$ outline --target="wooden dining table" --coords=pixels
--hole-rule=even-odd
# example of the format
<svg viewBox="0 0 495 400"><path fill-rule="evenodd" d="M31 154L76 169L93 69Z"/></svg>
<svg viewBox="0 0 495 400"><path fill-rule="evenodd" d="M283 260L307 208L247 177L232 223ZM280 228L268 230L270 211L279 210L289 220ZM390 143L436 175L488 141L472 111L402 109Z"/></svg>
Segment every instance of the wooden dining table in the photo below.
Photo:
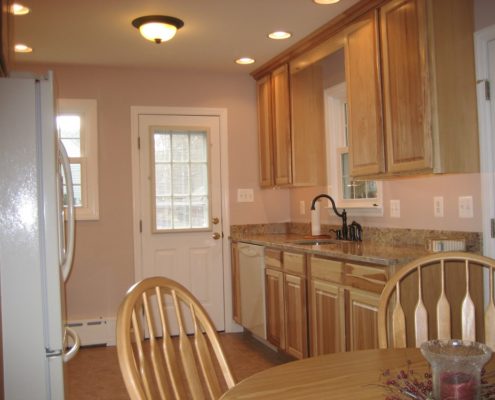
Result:
<svg viewBox="0 0 495 400"><path fill-rule="evenodd" d="M395 377L402 371L411 373L421 381L425 379L424 374L429 372L429 365L418 348L404 348L402 349L383 349L336 353L291 362L265 370L245 379L229 390L222 396L220 400L249 399L293 400L300 399L331 399L350 400L385 399L387 394L391 394L387 389L386 381ZM488 371L495 371L495 360L493 356L486 367Z"/></svg>

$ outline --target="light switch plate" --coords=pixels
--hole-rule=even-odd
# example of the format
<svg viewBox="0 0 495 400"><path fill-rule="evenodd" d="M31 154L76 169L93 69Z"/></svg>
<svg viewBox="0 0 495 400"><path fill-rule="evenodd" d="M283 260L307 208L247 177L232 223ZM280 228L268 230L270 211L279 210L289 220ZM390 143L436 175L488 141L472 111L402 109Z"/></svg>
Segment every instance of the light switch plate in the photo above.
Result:
<svg viewBox="0 0 495 400"><path fill-rule="evenodd" d="M435 196L434 198L433 196L434 213L434 217L444 217L444 200L443 196Z"/></svg>
<svg viewBox="0 0 495 400"><path fill-rule="evenodd" d="M459 218L473 218L474 214L473 207L473 197L471 196L460 196L458 200L459 214Z"/></svg>
<svg viewBox="0 0 495 400"><path fill-rule="evenodd" d="M237 202L253 202L254 200L254 198L253 189L249 188L244 188L246 189L238 189L237 194Z"/></svg>
<svg viewBox="0 0 495 400"><path fill-rule="evenodd" d="M390 200L390 217L393 218L400 218L400 200Z"/></svg>

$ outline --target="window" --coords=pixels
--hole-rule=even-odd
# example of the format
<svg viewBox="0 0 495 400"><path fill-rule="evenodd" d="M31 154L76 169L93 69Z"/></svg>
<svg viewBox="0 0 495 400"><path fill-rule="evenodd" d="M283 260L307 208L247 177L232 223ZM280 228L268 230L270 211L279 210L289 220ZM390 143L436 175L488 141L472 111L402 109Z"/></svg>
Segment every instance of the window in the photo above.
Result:
<svg viewBox="0 0 495 400"><path fill-rule="evenodd" d="M153 184L153 224L155 232L185 230L205 230L210 228L210 207L208 157L208 131L196 128L191 130L163 127L152 127L151 131Z"/></svg>
<svg viewBox="0 0 495 400"><path fill-rule="evenodd" d="M327 152L327 167L329 183L329 193L336 201L338 207L354 210L352 215L383 215L381 182L369 180L355 180L350 176L349 165L348 131L347 116L347 103L345 82L325 90L325 103L326 132Z"/></svg>
<svg viewBox="0 0 495 400"><path fill-rule="evenodd" d="M96 100L88 99L58 99L58 110L56 119L59 136L66 149L69 159L73 180L75 212L76 220L92 220L99 219L98 189L97 128L97 109ZM64 186L64 196L66 191Z"/></svg>

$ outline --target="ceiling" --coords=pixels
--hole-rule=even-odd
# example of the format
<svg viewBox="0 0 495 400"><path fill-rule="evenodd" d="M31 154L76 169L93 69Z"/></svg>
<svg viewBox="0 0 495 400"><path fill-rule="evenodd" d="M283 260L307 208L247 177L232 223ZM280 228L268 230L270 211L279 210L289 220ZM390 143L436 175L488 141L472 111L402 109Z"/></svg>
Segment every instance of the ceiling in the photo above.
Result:
<svg viewBox="0 0 495 400"><path fill-rule="evenodd" d="M15 54L15 60L22 62L53 63L166 68L171 69L187 69L204 71L249 73L306 36L358 1L354 0L343 0L333 5L317 5L311 0L19 0L31 9L31 14L14 17L14 38L16 43L21 42L35 49L29 54ZM142 38L137 29L130 24L135 17L151 14L169 15L182 19L186 24L171 41L157 45ZM281 41L268 39L267 34L276 30L285 30L294 34L290 39ZM257 60L255 64L244 66L235 65L234 60L242 56L248 56Z"/></svg>

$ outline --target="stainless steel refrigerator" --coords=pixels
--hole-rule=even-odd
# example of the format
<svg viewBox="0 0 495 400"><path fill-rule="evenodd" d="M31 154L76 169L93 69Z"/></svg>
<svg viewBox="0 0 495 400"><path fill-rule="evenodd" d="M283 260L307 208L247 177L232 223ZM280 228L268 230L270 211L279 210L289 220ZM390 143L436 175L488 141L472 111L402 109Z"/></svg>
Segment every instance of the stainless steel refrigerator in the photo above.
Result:
<svg viewBox="0 0 495 400"><path fill-rule="evenodd" d="M78 337L64 326L64 282L70 275L74 241L74 223L73 202L70 195L71 181L68 161L62 162L64 150L57 138L55 118L52 75L42 77L0 78L0 276L4 398L24 400L64 399L64 362L74 356L78 348ZM73 337L74 347L68 350L65 345L67 334ZM62 173L65 177L66 203L64 208Z"/></svg>

